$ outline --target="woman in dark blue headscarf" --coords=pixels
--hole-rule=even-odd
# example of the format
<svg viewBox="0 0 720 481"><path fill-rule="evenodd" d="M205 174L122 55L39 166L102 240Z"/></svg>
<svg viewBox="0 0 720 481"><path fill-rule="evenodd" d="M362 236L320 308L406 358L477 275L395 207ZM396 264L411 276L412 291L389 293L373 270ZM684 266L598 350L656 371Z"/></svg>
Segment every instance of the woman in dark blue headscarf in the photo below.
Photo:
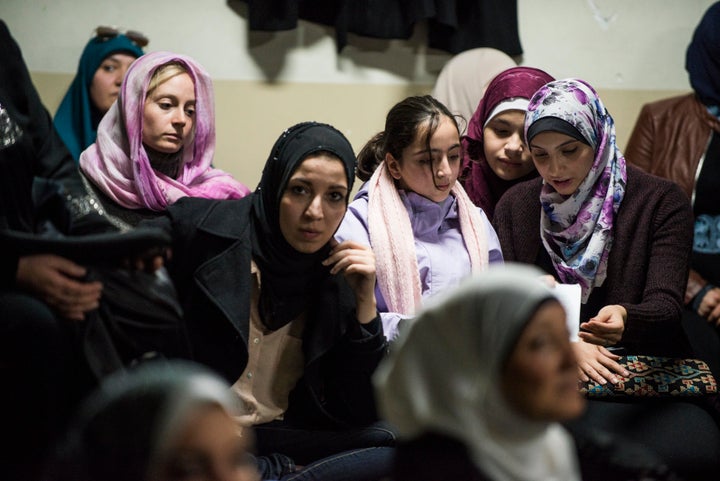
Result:
<svg viewBox="0 0 720 481"><path fill-rule="evenodd" d="M54 125L71 154L77 163L81 152L95 141L99 121L112 104L118 93L125 73L130 64L144 53L142 49L148 42L147 38L136 32L121 33L112 28L98 27L95 36L89 40L83 51L79 63L77 73L62 101L54 117Z"/></svg>
<svg viewBox="0 0 720 481"><path fill-rule="evenodd" d="M669 179L678 184L692 201L694 221L694 233L689 275L684 298L683 322L697 356L707 361L716 376L720 375L720 335L720 300L720 2L715 2L706 11L696 27L687 49L685 65L693 92L653 102L643 106L625 151L627 161L652 174Z"/></svg>
<svg viewBox="0 0 720 481"><path fill-rule="evenodd" d="M686 53L686 69L689 75L689 79L692 87L701 102L713 111L716 118L720 113L720 2L715 2L706 12L697 27Z"/></svg>

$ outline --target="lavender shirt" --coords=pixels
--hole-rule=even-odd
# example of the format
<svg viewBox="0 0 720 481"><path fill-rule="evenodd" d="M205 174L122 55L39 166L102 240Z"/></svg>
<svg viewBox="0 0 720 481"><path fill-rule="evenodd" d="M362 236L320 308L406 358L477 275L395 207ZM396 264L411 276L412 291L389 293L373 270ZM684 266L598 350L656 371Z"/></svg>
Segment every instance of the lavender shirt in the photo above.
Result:
<svg viewBox="0 0 720 481"><path fill-rule="evenodd" d="M400 189L400 195L410 217L415 243L423 300L456 285L471 272L470 258L461 233L456 200L452 195L439 204L413 192L406 193ZM370 246L367 217L368 211L368 200L367 183L361 188L348 208L347 212L335 236L338 241L351 240ZM375 292L386 338L391 341L397 337L399 324L404 319L410 317L396 312L389 312L378 285ZM503 263L503 257L497 235L482 209L478 209L487 229L488 237L489 263Z"/></svg>

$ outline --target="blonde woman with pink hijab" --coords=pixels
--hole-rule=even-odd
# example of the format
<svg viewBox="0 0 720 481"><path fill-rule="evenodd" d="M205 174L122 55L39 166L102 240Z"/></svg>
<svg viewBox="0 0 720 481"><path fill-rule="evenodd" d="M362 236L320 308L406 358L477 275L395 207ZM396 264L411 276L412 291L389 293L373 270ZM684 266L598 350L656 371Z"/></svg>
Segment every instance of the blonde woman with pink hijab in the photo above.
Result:
<svg viewBox="0 0 720 481"><path fill-rule="evenodd" d="M186 56L168 52L156 52L146 55L134 62L128 71L117 100L99 123L97 141L80 155L80 168L105 211L120 224L133 226L143 219L156 216L180 198L187 196L217 199L237 199L249 194L249 189L224 171L212 167L215 144L214 105L212 82L209 76L197 62Z"/></svg>

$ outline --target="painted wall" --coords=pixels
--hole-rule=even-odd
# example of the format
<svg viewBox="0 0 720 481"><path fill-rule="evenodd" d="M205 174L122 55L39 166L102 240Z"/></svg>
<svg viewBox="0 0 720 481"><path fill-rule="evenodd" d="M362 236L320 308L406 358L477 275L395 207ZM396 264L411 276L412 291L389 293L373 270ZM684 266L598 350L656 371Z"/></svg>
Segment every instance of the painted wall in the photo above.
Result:
<svg viewBox="0 0 720 481"><path fill-rule="evenodd" d="M247 32L247 5L236 0L126 0L122 2L106 0L0 0L0 17L6 21L20 45L47 108L53 113L73 76L81 50L96 25L115 25L142 31L151 39L149 50L171 50L190 55L203 64L215 80L217 112L217 165L252 187L256 184L270 147L281 131L296 122L311 119L332 123L346 133L356 150L382 126L387 109L406 95L429 92L439 70L450 57L443 52L427 50L422 43L422 25L409 41L386 41L354 37L340 55L336 51L332 29L302 22L296 30L284 32ZM557 77L577 76L590 81L599 91L617 122L619 143L623 147L642 103L689 90L683 57L694 27L712 0L518 0L520 36L525 52L521 63L541 67Z"/></svg>

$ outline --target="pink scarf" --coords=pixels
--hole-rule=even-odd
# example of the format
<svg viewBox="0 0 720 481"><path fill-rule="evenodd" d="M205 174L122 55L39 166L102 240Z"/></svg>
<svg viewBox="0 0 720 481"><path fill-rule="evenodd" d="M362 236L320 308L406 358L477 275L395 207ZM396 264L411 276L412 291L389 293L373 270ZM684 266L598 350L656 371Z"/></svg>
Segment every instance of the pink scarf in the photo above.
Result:
<svg viewBox="0 0 720 481"><path fill-rule="evenodd" d="M121 206L131 209L145 208L156 211L162 211L183 196L223 199L241 198L250 193L249 189L226 172L211 167L215 147L214 102L211 79L202 67L189 57L168 52L154 52L138 58L131 66L124 80L117 100L99 123L97 141L80 155L80 168L91 181L110 198ZM170 62L179 62L186 68L195 85L196 113L193 139L182 148L181 164L177 178L171 178L153 169L142 142L143 114L150 79L157 68Z"/></svg>
<svg viewBox="0 0 720 481"><path fill-rule="evenodd" d="M408 213L384 162L377 167L369 182L368 191L368 226L371 245L376 258L376 269L379 287L390 311L410 315L414 314L421 306L422 293L413 232ZM461 231L470 258L473 274L488 268L488 247L486 227L476 207L469 198L460 184L456 182L450 193L456 198Z"/></svg>

